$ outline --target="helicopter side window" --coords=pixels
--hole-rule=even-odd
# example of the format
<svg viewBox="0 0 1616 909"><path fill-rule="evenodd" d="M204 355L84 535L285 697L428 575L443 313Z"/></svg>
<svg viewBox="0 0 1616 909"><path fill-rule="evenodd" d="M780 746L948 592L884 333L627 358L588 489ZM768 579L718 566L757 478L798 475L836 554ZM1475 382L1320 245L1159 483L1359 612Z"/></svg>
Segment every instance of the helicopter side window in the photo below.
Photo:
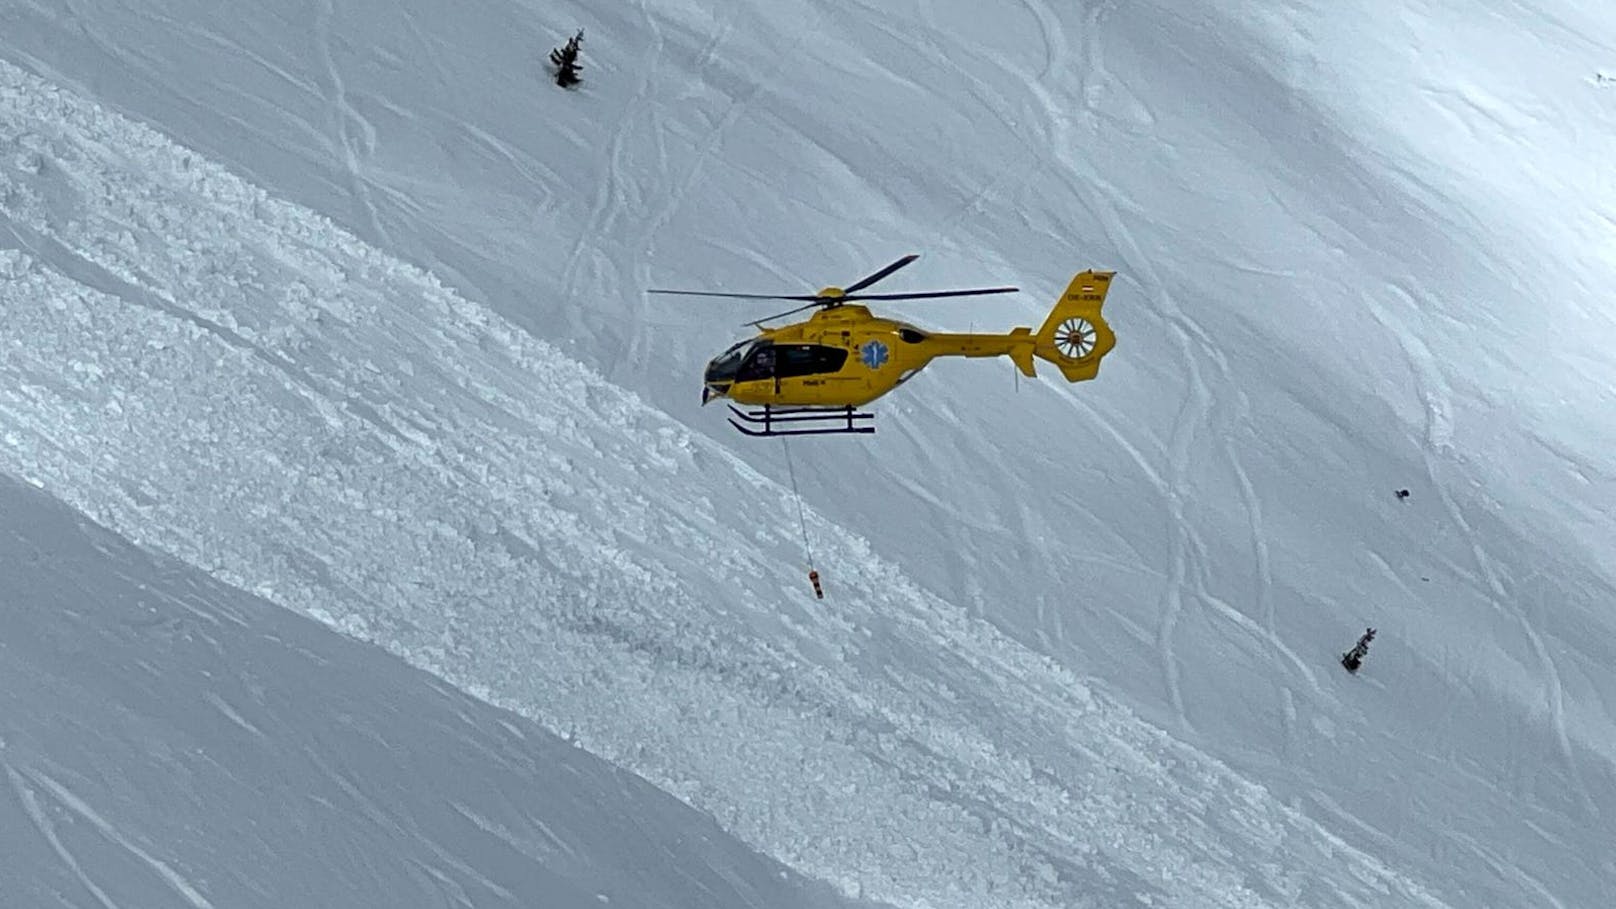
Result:
<svg viewBox="0 0 1616 909"><path fill-rule="evenodd" d="M776 377L776 348L771 345L760 345L754 350L741 367L737 377L737 381L749 381Z"/></svg>
<svg viewBox="0 0 1616 909"><path fill-rule="evenodd" d="M778 353L777 375L782 378L839 372L849 355L846 349L822 345L790 345L777 347Z"/></svg>

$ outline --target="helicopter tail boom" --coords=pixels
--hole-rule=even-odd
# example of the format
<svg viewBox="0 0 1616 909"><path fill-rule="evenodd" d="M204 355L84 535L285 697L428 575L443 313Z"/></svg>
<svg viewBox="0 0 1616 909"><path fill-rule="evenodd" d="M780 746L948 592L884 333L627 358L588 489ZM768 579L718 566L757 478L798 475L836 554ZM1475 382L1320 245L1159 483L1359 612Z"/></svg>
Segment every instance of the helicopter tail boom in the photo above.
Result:
<svg viewBox="0 0 1616 909"><path fill-rule="evenodd" d="M1115 345L1115 335L1100 314L1114 272L1090 270L1077 274L1034 337L1033 354L1054 364L1070 383L1095 378L1101 360ZM1030 375L1030 361L1025 367L1018 356L1015 364Z"/></svg>

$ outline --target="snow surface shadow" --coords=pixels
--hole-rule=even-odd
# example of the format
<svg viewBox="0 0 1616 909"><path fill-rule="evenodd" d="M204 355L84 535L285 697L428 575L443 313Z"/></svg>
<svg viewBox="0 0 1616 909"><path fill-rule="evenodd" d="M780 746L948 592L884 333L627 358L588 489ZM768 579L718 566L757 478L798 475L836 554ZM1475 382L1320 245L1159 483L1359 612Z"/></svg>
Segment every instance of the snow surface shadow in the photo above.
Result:
<svg viewBox="0 0 1616 909"><path fill-rule="evenodd" d="M706 907L831 909L858 905L752 851L720 830L711 818L521 718L483 703L392 657L169 559L139 549L36 490L0 476L0 758L9 787L0 787L0 886L9 905L44 905L64 896L75 904L279 907L290 905L397 906L405 905Z"/></svg>

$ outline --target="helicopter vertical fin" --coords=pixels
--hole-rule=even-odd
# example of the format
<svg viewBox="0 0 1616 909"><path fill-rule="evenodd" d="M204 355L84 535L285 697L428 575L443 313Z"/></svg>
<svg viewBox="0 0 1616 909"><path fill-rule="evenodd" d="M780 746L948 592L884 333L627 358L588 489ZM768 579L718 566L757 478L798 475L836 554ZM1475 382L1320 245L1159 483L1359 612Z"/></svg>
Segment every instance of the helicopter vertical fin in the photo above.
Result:
<svg viewBox="0 0 1616 909"><path fill-rule="evenodd" d="M1102 358L1114 348L1116 341L1114 333L1101 315L1101 310L1115 272L1089 270L1076 275L1035 336L1035 352L1037 356L1056 365L1070 383L1095 378Z"/></svg>

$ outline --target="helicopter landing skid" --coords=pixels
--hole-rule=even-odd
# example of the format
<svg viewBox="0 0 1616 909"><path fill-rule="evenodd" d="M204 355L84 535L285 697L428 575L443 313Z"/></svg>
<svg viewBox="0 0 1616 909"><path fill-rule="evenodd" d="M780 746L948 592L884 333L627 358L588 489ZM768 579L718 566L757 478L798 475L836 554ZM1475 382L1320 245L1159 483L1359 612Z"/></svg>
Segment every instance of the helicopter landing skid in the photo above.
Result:
<svg viewBox="0 0 1616 909"><path fill-rule="evenodd" d="M732 419L728 420L737 430L747 435L757 437L822 434L866 434L875 432L875 427L854 422L874 420L874 413L857 411L852 407L800 407L778 408L766 405L759 409L744 411L730 404L730 411L743 422Z"/></svg>

